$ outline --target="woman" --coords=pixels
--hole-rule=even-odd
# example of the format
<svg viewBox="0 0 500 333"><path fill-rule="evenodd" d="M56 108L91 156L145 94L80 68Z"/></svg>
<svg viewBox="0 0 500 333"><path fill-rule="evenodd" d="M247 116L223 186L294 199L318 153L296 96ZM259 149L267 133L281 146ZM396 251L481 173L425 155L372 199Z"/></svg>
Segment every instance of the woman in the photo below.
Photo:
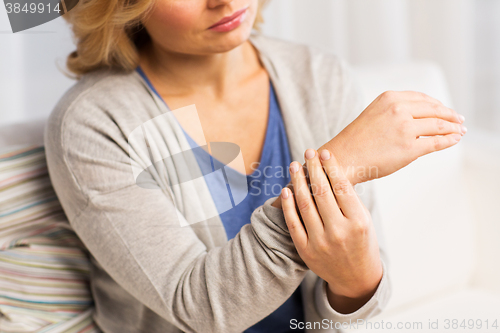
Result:
<svg viewBox="0 0 500 333"><path fill-rule="evenodd" d="M385 92L360 114L363 103L347 67L336 57L302 46L250 34L259 17L262 4L255 0L119 0L107 1L89 0L80 2L67 16L76 38L77 50L68 57L68 68L81 79L61 100L50 117L45 138L49 170L53 185L72 226L90 251L93 268L92 289L96 305L95 321L104 332L261 332L314 331L304 322L320 322L335 330L336 324L366 318L382 311L390 294L384 253L375 233L381 233L374 199L367 185L360 201L352 185L390 174L422 155L457 144L464 131L462 117L426 95L410 92ZM301 160L304 153L312 191L308 188L304 168L294 160ZM291 181L295 193L288 188L278 191Z"/></svg>

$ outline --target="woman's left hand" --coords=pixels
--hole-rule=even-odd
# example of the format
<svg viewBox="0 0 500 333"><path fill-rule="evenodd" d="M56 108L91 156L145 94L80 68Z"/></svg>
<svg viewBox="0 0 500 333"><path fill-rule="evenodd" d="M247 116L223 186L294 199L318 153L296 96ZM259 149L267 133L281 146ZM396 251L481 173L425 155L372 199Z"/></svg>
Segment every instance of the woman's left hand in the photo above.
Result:
<svg viewBox="0 0 500 333"><path fill-rule="evenodd" d="M290 169L294 193L287 188L282 191L282 207L288 228L299 255L311 270L328 283L328 298L333 308L339 312L348 313L355 311L372 297L382 277L382 267L377 239L370 214L357 195L353 187L343 173L335 157L326 149L321 151L321 158L316 150L308 149L305 154L309 180L311 185L309 189L304 169L298 162L292 162Z"/></svg>

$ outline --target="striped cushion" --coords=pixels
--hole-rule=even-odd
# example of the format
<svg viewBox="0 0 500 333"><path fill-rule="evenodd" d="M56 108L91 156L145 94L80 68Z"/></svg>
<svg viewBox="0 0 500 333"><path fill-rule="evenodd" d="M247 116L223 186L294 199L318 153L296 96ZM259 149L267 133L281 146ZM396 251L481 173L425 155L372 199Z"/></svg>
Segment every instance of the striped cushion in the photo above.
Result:
<svg viewBox="0 0 500 333"><path fill-rule="evenodd" d="M89 287L89 272L90 266L86 250L71 228L52 187L47 171L44 147L30 146L21 148L4 149L0 156L0 332L36 332L40 333L71 332L100 332L92 320L93 302Z"/></svg>

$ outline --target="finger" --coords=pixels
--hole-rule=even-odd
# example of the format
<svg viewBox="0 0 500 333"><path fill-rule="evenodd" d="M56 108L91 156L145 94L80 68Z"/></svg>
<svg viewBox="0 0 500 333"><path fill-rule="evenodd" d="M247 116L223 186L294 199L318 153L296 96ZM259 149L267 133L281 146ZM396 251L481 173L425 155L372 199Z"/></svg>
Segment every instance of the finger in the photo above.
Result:
<svg viewBox="0 0 500 333"><path fill-rule="evenodd" d="M427 118L436 118L445 120L450 122L459 123L463 123L459 116L457 112L449 108L442 105L435 104L422 101L412 102L408 102L408 109L410 113L414 119Z"/></svg>
<svg viewBox="0 0 500 333"><path fill-rule="evenodd" d="M315 202L324 224L326 224L325 217L331 217L335 220L343 216L339 208L329 182L319 158L319 154L313 149L308 149L305 153L306 166L308 171L309 180L311 185L311 191L313 195L313 199Z"/></svg>
<svg viewBox="0 0 500 333"><path fill-rule="evenodd" d="M359 216L363 211L363 207L352 185L343 172L335 157L328 150L324 149L320 154L321 162L324 167L331 184L334 193L339 207L342 211L343 215L349 218Z"/></svg>
<svg viewBox="0 0 500 333"><path fill-rule="evenodd" d="M459 134L465 134L467 130L465 126L452 122L437 118L424 118L420 119L416 119L412 122L415 126L416 136L426 136L443 135L456 133Z"/></svg>
<svg viewBox="0 0 500 333"><path fill-rule="evenodd" d="M286 187L282 189L281 197L282 207L285 219L292 239L296 247L302 249L307 246L308 238L306 232L298 214L295 205L295 201L292 192Z"/></svg>
<svg viewBox="0 0 500 333"><path fill-rule="evenodd" d="M425 138L418 138L416 141L416 151L420 154L417 156L422 156L430 153L448 148L453 146L460 141L462 136L459 134L449 134L442 136L436 136Z"/></svg>
<svg viewBox="0 0 500 333"><path fill-rule="evenodd" d="M305 225L306 231L310 238L321 235L324 230L323 224L311 195L302 166L297 162L292 162L290 168L290 172L294 193L295 200L301 217Z"/></svg>

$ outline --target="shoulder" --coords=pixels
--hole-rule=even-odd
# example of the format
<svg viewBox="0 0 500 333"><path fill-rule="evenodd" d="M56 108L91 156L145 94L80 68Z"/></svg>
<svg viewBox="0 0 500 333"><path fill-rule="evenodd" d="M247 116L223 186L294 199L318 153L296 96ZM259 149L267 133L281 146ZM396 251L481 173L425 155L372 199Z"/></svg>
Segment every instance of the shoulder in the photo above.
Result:
<svg viewBox="0 0 500 333"><path fill-rule="evenodd" d="M103 109L126 105L139 95L141 91L141 86L139 81L135 78L133 73L107 69L102 69L84 75L63 95L54 108L49 117L48 126L56 126L71 119L80 116L84 116L89 109L94 109L98 108Z"/></svg>
<svg viewBox="0 0 500 333"><path fill-rule="evenodd" d="M97 191L108 191L114 186L125 186L133 181L128 176L129 166L128 134L144 122L148 112L153 113L156 109L141 80L134 73L111 70L99 70L85 75L70 88L61 98L50 115L45 128L44 141L47 163L51 180L58 196L63 198L65 210L70 217L76 216L86 205L91 194ZM105 167L113 171L108 175Z"/></svg>
<svg viewBox="0 0 500 333"><path fill-rule="evenodd" d="M270 37L259 34L253 34L250 39L252 43L262 55L272 61L277 66L283 65L282 69L286 67L292 73L308 72L313 73L330 72L337 72L349 69L346 63L339 56L333 53L327 52L315 47L298 43Z"/></svg>
<svg viewBox="0 0 500 333"><path fill-rule="evenodd" d="M119 133L121 129L126 129L144 121L144 112L139 112L151 100L147 89L138 78L136 73L116 70L104 69L86 74L71 87L61 98L52 111L48 119L45 130L45 145L54 147L67 145L78 138L78 134L83 131L90 132L101 132L109 137Z"/></svg>
<svg viewBox="0 0 500 333"><path fill-rule="evenodd" d="M59 101L53 110L47 121L44 134L44 142L48 166L55 186L59 191L63 191L70 184L75 183L75 189L85 186L74 182L89 183L92 172L84 173L85 168L93 170L95 176L96 165L129 164L129 150L128 139L130 134L142 124L159 114L159 110L140 77L135 73L110 70L100 70L85 75L68 90Z"/></svg>
<svg viewBox="0 0 500 333"><path fill-rule="evenodd" d="M256 34L251 36L251 42L258 50L266 64L274 73L270 73L286 86L287 98L296 97L295 102L307 105L314 105L322 108L321 112L330 126L330 134L335 135L352 121L362 112L365 102L359 83L353 70L347 61L335 54L310 46ZM313 99L316 103L310 103Z"/></svg>

